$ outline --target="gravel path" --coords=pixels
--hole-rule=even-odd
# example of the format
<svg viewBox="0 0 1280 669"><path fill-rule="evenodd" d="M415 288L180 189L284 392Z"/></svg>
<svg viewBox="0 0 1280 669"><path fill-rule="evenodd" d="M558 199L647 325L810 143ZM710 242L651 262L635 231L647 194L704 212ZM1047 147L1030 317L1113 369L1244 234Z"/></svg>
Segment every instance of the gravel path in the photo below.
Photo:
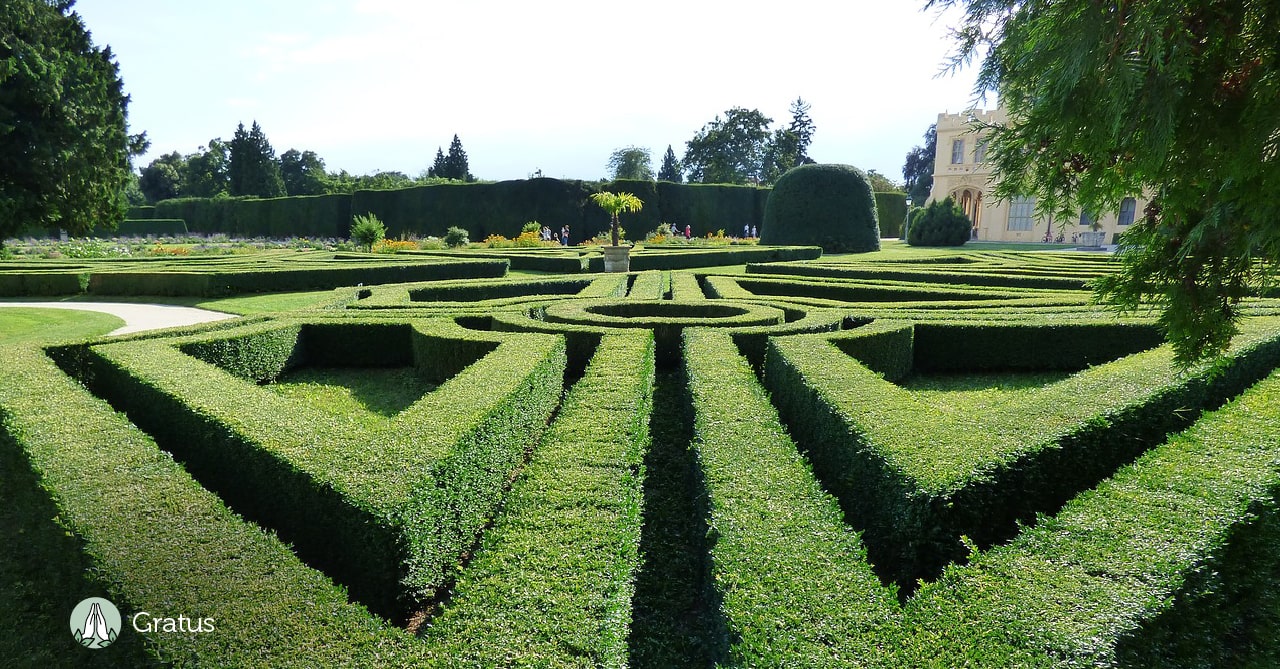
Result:
<svg viewBox="0 0 1280 669"><path fill-rule="evenodd" d="M100 312L114 315L124 320L126 325L109 333L115 335L181 326L184 326L238 317L236 315L191 307L169 305L99 302L6 302L0 302L0 308L9 307L50 308L79 310Z"/></svg>

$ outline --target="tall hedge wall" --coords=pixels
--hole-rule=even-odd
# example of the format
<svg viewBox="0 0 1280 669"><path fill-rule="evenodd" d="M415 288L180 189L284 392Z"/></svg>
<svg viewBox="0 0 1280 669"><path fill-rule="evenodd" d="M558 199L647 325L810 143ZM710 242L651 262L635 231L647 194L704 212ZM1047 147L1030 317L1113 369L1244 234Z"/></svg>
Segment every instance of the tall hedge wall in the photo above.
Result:
<svg viewBox="0 0 1280 669"><path fill-rule="evenodd" d="M690 225L695 236L703 236L721 229L731 235L740 231L745 223L759 228L763 220L764 205L768 195L761 197L757 194L763 190L752 186L717 185L709 184L679 184L668 182L657 182L656 187L660 202L662 221L674 224L682 231L686 225Z"/></svg>
<svg viewBox="0 0 1280 669"><path fill-rule="evenodd" d="M902 193L885 192L874 193L879 218L880 238L901 237L902 225L907 213L906 195Z"/></svg>
<svg viewBox="0 0 1280 669"><path fill-rule="evenodd" d="M336 195L306 196L266 199L228 198L180 198L156 203L154 218L173 218L185 220L190 231L208 234L219 233L241 237L347 237L350 225L350 196Z"/></svg>
<svg viewBox="0 0 1280 669"><path fill-rule="evenodd" d="M573 244L608 228L608 214L588 201L588 195L599 190L634 193L643 201L642 211L624 215L622 222L631 240L640 240L661 222L673 223L681 230L688 224L699 237L720 229L735 235L746 225L760 227L770 190L751 186L684 184L622 179L602 186L580 181L540 178L489 183L443 184L392 190L363 190L348 194L260 199L234 197L173 199L131 210L131 218L183 219L191 232L246 237L347 237L352 214L375 213L387 226L388 238L404 235L441 236L453 225L469 230L471 240L481 240L493 233L515 238L526 222L536 220L557 230L568 224Z"/></svg>

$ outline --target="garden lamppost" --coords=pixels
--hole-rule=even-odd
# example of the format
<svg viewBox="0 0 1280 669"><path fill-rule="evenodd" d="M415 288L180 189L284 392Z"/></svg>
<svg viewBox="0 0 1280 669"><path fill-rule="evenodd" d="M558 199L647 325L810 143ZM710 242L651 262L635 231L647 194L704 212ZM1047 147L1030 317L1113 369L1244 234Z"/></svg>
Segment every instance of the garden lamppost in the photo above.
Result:
<svg viewBox="0 0 1280 669"><path fill-rule="evenodd" d="M910 222L910 214L913 201L910 195L905 198L906 208L906 212L904 215L904 220L901 227L900 237L903 241L907 239L909 220Z"/></svg>

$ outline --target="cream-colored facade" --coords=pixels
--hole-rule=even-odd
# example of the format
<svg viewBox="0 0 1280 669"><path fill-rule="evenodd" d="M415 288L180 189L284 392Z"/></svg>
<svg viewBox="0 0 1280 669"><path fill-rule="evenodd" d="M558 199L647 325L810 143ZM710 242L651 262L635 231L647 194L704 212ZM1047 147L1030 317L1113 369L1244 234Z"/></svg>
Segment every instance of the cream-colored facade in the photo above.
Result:
<svg viewBox="0 0 1280 669"><path fill-rule="evenodd" d="M951 196L973 223L972 239L985 241L1028 242L1058 241L1084 243L1089 239L1083 233L1093 232L1093 220L1081 214L1069 221L1037 216L1034 197L1002 201L993 196L992 165L986 160L985 133L971 129L975 120L983 124L999 124L1007 120L1004 109L988 110L973 110L957 114L939 113L937 123L937 146L930 202ZM1117 211L1103 212L1097 217L1104 244L1114 243L1115 237L1140 217L1147 203L1144 197L1131 197L1124 200Z"/></svg>

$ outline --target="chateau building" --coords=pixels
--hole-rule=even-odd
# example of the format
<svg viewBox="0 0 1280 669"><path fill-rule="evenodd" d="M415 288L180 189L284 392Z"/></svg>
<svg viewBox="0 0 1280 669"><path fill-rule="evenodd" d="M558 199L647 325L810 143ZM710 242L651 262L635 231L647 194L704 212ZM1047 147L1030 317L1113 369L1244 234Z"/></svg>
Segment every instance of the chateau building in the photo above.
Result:
<svg viewBox="0 0 1280 669"><path fill-rule="evenodd" d="M1093 232L1095 218L1106 244L1114 243L1116 236L1137 220L1148 201L1141 197L1128 197L1122 201L1117 211L1099 212L1094 216L1084 211L1069 221L1037 216L1034 197L1018 197L1002 202L993 195L992 166L986 159L985 132L975 132L971 127L974 120L987 124L1004 123L1008 118L1002 108L988 111L973 110L957 114L939 113L937 121L937 146L930 202L951 196L973 223L971 238L975 240L1018 242L1044 242L1048 233L1050 241L1084 242L1083 233Z"/></svg>

